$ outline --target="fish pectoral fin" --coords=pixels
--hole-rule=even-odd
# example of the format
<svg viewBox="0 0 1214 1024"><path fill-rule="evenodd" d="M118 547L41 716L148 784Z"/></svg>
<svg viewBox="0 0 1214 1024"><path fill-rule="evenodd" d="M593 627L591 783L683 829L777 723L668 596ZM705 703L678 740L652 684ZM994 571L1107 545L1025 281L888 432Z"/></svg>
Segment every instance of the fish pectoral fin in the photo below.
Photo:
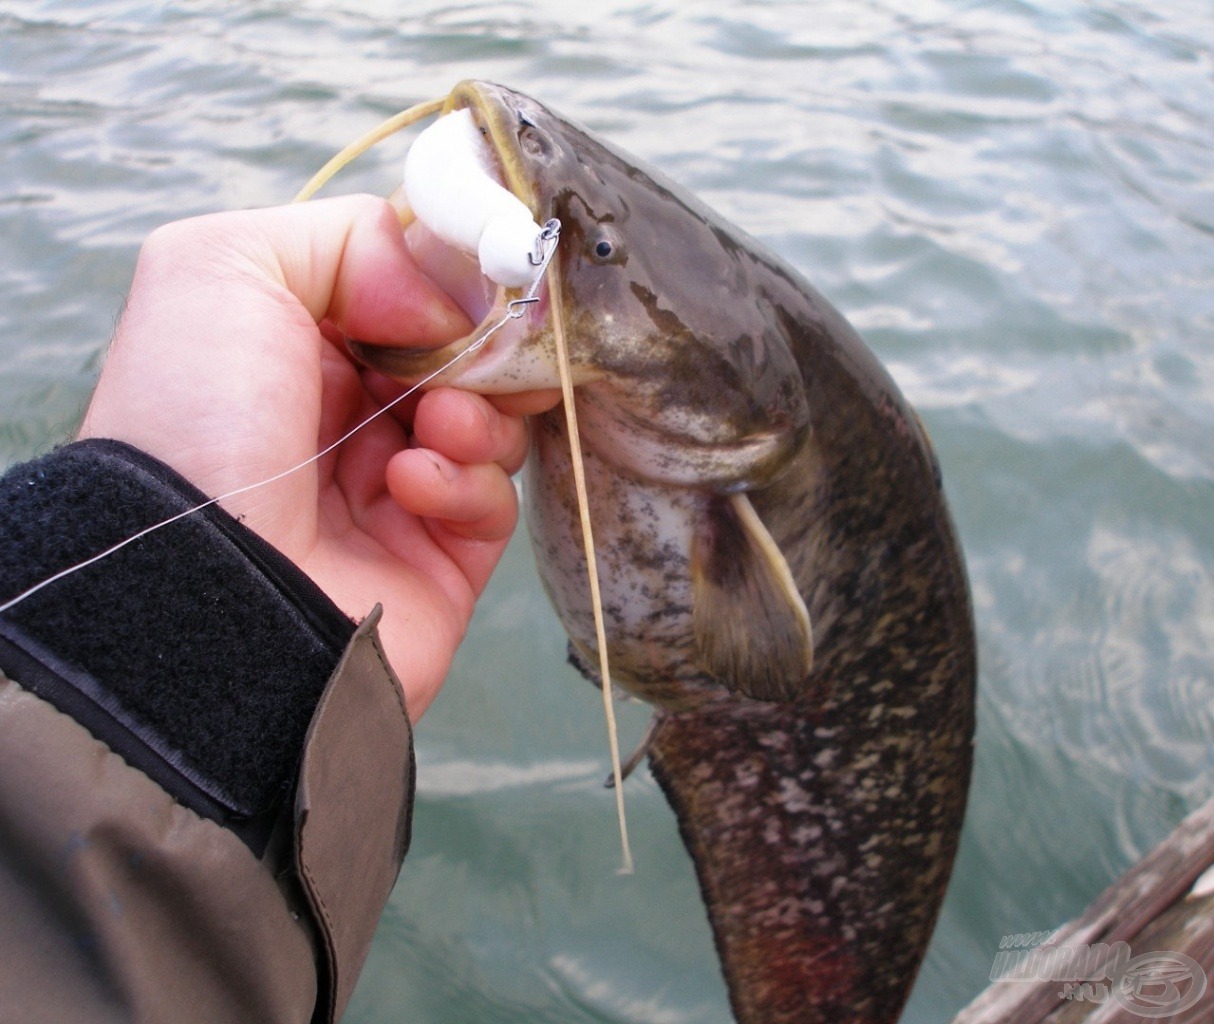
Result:
<svg viewBox="0 0 1214 1024"><path fill-rule="evenodd" d="M758 700L789 701L801 695L814 660L813 637L809 614L784 557L744 493L711 500L708 514L692 539L693 630L698 653L707 670L731 689Z"/></svg>

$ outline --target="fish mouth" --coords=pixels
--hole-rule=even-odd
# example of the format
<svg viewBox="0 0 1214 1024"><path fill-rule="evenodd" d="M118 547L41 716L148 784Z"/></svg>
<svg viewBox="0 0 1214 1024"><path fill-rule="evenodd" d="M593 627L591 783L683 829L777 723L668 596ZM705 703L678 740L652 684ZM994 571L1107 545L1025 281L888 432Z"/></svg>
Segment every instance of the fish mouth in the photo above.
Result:
<svg viewBox="0 0 1214 1024"><path fill-rule="evenodd" d="M346 343L351 354L363 364L405 383L457 384L490 393L507 393L553 386L551 370L541 359L520 357L527 341L543 332L550 314L548 278L537 280L541 269L533 258L535 276L526 284L502 284L489 277L476 253L452 240L450 232L410 196L407 181L389 197L401 221L406 245L422 272L459 306L476 326L471 333L435 348L392 346L351 339ZM464 80L447 97L439 118L467 111L479 136L472 156L462 151L453 156L478 162L477 170L501 192L512 194L536 226L544 222L519 141L520 112L517 94L491 83ZM443 200L455 206L463 197L444 193Z"/></svg>

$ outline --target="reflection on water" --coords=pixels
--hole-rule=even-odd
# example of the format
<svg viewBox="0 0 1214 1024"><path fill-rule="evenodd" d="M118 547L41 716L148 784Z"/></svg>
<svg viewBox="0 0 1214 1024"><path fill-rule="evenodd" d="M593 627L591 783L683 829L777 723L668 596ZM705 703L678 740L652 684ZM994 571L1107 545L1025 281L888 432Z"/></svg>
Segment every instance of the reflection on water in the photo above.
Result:
<svg viewBox="0 0 1214 1024"><path fill-rule="evenodd" d="M956 881L907 1020L939 1021L984 985L1000 936L1060 924L1209 792L1214 692L1214 365L1206 351L1214 326L1214 17L1200 4L915 1L701 4L608 2L576 12L557 2L400 4L149 5L0 1L0 389L0 446L9 462L48 447L74 423L116 316L140 239L157 223L188 213L282 201L345 140L389 113L473 75L506 81L551 102L666 170L796 263L863 331L921 410L936 440L973 576L983 662L980 739L972 807ZM646 778L631 787L639 876L617 880L610 800L598 787L602 746L594 693L563 666L563 641L534 582L527 552L517 544L481 612L449 690L423 725L417 840L351 1012L353 1021L720 1021L724 1000L693 879L660 796ZM380 152L346 175L341 187L388 191L399 154ZM626 708L626 727L639 732L645 714Z"/></svg>

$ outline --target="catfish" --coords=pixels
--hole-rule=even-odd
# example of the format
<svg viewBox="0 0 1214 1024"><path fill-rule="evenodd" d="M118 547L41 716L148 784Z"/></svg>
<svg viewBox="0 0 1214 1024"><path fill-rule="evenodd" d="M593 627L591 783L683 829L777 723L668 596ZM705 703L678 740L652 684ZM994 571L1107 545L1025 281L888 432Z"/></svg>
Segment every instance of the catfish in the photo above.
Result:
<svg viewBox="0 0 1214 1024"><path fill-rule="evenodd" d="M881 364L845 319L791 266L664 176L541 103L501 85L469 81L451 91L445 110L472 112L487 170L542 223L559 220L559 243L544 288L512 324L431 382L492 394L558 385L554 318L561 318L574 384L614 686L654 706L646 754L694 863L736 1019L743 1024L873 1024L896 1021L926 950L957 849L971 771L976 670L973 616L963 557L945 499L937 460L923 425ZM541 579L567 633L574 664L601 685L564 412L559 408L535 417L525 484L527 519ZM466 338L426 352L351 341L351 351L366 364L408 383L435 372L474 342L522 290L496 284L419 221L406 230L414 254L482 326Z"/></svg>

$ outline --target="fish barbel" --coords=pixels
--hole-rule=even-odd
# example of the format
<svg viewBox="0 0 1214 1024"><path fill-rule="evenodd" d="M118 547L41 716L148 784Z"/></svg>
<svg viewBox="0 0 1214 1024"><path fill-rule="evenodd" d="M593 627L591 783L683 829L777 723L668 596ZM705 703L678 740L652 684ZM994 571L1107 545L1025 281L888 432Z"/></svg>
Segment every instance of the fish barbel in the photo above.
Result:
<svg viewBox="0 0 1214 1024"><path fill-rule="evenodd" d="M972 613L964 566L927 433L887 373L846 320L791 267L666 178L533 99L489 82L464 82L447 97L445 114L464 111L482 140L485 172L533 215L509 221L520 238L553 217L562 227L547 290L512 324L434 382L489 394L557 386L553 317L561 316L576 393L613 681L656 709L649 759L696 867L736 1018L741 1024L871 1024L896 1020L924 954L951 870L964 810L971 764L976 664ZM595 679L595 640L563 412L535 416L526 483L528 521L541 579L570 638L573 661ZM475 258L444 237L441 214L410 224L406 234L417 261L483 325L497 320L517 290L484 277ZM436 371L478 336L426 351L350 342L360 361L407 382Z"/></svg>

